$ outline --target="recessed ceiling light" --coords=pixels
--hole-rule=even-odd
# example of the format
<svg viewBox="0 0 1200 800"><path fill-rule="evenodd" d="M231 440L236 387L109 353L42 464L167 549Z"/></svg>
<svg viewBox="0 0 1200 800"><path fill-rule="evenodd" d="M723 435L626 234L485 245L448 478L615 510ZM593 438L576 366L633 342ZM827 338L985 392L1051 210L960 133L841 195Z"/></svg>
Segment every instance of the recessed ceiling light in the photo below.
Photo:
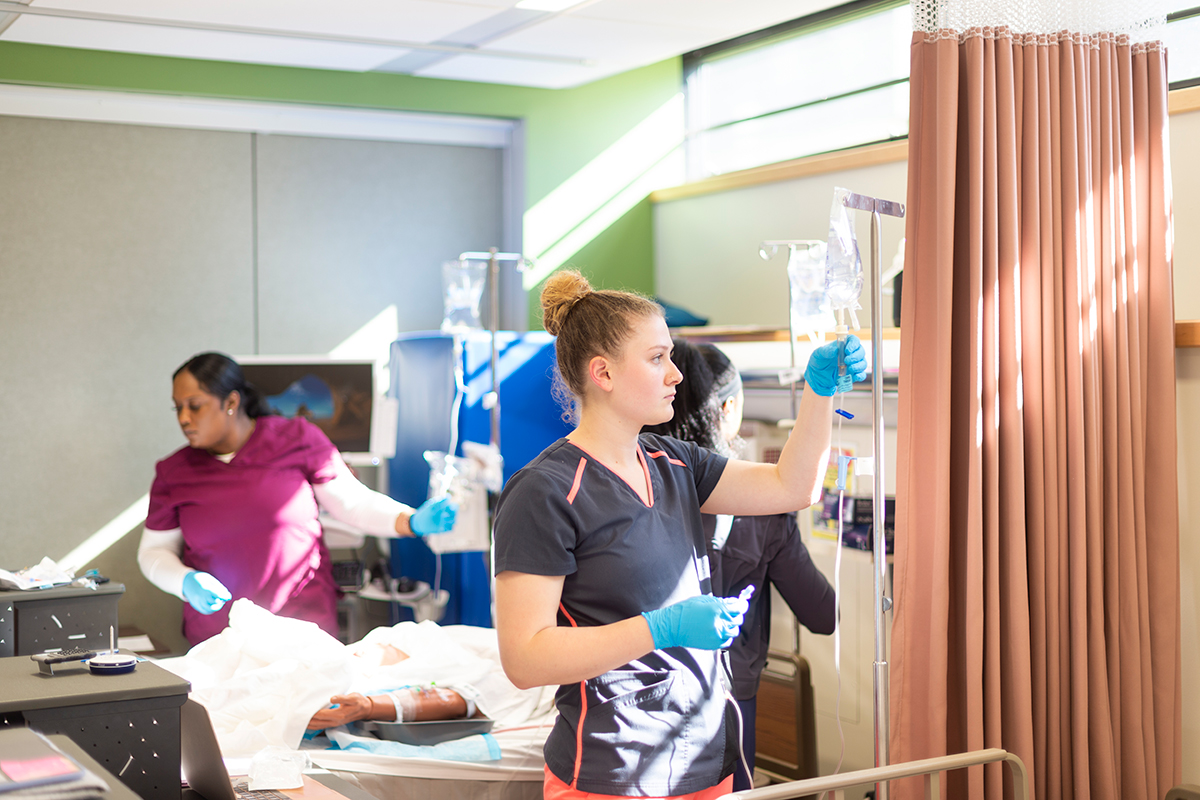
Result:
<svg viewBox="0 0 1200 800"><path fill-rule="evenodd" d="M520 0L515 7L520 9L546 11L549 12L558 12L579 4L582 0Z"/></svg>

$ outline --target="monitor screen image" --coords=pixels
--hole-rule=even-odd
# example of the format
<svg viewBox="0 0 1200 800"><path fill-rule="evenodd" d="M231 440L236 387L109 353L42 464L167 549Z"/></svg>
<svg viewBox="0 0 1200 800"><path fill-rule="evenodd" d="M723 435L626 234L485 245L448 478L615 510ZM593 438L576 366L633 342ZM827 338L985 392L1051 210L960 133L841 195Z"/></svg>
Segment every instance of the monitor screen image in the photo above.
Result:
<svg viewBox="0 0 1200 800"><path fill-rule="evenodd" d="M288 417L304 417L321 429L342 453L370 453L374 397L373 363L369 361L312 360L292 361L281 358L267 361L256 356L239 359L246 380L259 390L273 413Z"/></svg>

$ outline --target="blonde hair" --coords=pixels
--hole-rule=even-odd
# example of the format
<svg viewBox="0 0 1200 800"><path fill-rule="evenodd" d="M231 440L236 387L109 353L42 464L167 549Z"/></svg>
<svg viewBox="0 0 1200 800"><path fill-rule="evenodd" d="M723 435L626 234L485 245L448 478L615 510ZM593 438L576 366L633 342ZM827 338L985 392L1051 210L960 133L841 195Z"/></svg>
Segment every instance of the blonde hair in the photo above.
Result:
<svg viewBox="0 0 1200 800"><path fill-rule="evenodd" d="M584 276L575 270L561 270L548 277L541 294L543 323L547 332L556 337L556 351L559 373L567 388L578 398L582 399L587 383L588 364L593 357L599 355L616 358L636 322L649 317L663 315L661 307L647 298L628 291L594 290Z"/></svg>

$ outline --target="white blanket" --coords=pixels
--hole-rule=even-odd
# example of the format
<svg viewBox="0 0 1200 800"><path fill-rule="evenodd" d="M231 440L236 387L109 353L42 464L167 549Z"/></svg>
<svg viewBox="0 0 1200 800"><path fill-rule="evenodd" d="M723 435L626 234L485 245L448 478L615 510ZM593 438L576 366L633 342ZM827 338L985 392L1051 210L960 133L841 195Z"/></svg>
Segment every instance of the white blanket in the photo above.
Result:
<svg viewBox="0 0 1200 800"><path fill-rule="evenodd" d="M207 707L225 758L250 756L269 745L298 748L312 714L329 704L330 696L356 691L369 695L408 685L437 685L476 694L479 709L496 722L493 731L503 746L505 729L516 728L538 731L543 742L553 719L553 686L520 691L502 673L494 629L406 622L371 631L361 642L346 646L311 623L275 616L244 598L232 604L229 628L180 657L161 661L161 665L192 683L192 697ZM395 662L396 650L407 654L409 658ZM521 760L525 762L530 742L525 740Z"/></svg>

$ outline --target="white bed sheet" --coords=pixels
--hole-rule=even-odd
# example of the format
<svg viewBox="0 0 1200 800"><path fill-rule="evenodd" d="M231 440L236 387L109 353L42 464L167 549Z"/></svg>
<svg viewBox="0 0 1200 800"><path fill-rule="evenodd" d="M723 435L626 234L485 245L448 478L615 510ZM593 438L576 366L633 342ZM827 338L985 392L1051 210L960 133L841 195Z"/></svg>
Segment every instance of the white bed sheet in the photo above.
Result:
<svg viewBox="0 0 1200 800"><path fill-rule="evenodd" d="M494 629L409 623L373 630L362 643L392 644L411 657L396 664L364 665L361 644L344 646L309 623L278 618L246 601L238 600L231 614L231 628L179 658L159 663L192 682L192 695L208 708L225 758L249 757L266 745L304 749L317 766L335 772L380 798L432 797L465 800L523 800L541 797L544 761L542 747L554 723L553 687L520 691L502 674ZM367 693L409 684L426 683L432 679L442 686L466 685L478 694L479 709L496 721L490 734L500 747L501 759L487 763L390 756L358 751L329 750L301 740L305 722L335 694L358 690Z"/></svg>
<svg viewBox="0 0 1200 800"><path fill-rule="evenodd" d="M352 751L332 750L307 750L315 764L331 771L348 771L382 775L453 780L542 782L543 776L543 746L552 723L541 725L503 729L493 729L492 736L500 744L502 756L500 760L487 762L461 762L424 758L404 758Z"/></svg>

